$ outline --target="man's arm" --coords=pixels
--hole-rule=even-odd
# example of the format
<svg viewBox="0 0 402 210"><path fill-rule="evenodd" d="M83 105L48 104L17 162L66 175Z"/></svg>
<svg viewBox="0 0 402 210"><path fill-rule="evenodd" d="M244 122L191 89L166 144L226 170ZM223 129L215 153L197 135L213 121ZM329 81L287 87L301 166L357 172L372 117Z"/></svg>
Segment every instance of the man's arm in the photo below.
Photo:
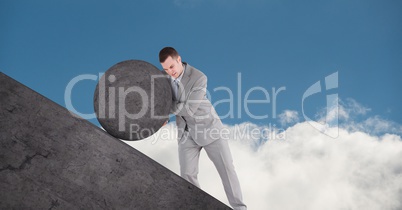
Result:
<svg viewBox="0 0 402 210"><path fill-rule="evenodd" d="M185 99L185 101L173 101L171 111L173 114L186 117L195 117L195 113L199 107L201 103L205 100L207 82L207 78L206 76L202 76L195 82L189 93L188 98Z"/></svg>

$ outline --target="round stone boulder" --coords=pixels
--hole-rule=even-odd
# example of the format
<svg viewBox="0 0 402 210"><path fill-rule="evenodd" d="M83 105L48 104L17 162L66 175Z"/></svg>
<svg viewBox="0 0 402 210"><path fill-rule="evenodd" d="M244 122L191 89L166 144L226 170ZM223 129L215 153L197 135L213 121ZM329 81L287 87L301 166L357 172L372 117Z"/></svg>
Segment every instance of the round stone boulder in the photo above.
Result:
<svg viewBox="0 0 402 210"><path fill-rule="evenodd" d="M168 119L170 109L172 101L172 92L169 80L166 73L159 70L154 66L147 62L139 60L128 60L116 64L107 70L100 79L96 87L94 95L94 107L97 118L101 125L108 133L117 138L125 140L140 140L150 136L159 130Z"/></svg>

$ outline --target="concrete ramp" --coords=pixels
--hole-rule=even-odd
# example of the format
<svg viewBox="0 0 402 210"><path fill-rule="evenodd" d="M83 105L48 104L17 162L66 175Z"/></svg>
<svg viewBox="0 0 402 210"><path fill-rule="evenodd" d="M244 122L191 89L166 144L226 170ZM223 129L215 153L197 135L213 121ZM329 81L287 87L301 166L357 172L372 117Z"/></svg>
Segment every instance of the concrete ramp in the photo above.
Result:
<svg viewBox="0 0 402 210"><path fill-rule="evenodd" d="M212 209L231 209L227 206L191 184L135 149L121 141L109 135L99 128L85 120L71 115L69 111L9 77L0 72L0 209L82 209L86 210L132 209L149 210L162 209L166 210L195 209L205 210Z"/></svg>

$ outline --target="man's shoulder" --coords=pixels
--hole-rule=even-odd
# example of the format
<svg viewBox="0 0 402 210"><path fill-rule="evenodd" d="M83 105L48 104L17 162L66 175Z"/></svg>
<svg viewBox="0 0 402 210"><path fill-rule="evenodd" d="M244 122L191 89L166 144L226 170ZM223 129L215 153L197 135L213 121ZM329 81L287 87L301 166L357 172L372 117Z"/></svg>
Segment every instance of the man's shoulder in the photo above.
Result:
<svg viewBox="0 0 402 210"><path fill-rule="evenodd" d="M206 76L203 72L187 63L186 63L188 72L190 77L206 77Z"/></svg>

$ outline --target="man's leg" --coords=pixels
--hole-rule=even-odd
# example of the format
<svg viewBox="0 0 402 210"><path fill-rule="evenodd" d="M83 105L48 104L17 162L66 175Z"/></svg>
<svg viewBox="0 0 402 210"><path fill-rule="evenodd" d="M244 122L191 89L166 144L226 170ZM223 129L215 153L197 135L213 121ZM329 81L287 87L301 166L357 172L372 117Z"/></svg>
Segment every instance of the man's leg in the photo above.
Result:
<svg viewBox="0 0 402 210"><path fill-rule="evenodd" d="M234 168L232 156L229 147L227 140L219 139L208 145L204 146L205 151L207 152L208 156L214 164L222 180L227 197L231 206L236 210L245 210L246 206L243 202L241 189L239 181L236 173Z"/></svg>
<svg viewBox="0 0 402 210"><path fill-rule="evenodd" d="M201 147L194 142L190 135L187 135L187 139L185 139L179 142L178 147L179 159L181 176L186 180L198 187L200 188L200 186L197 178L198 172L199 159Z"/></svg>

